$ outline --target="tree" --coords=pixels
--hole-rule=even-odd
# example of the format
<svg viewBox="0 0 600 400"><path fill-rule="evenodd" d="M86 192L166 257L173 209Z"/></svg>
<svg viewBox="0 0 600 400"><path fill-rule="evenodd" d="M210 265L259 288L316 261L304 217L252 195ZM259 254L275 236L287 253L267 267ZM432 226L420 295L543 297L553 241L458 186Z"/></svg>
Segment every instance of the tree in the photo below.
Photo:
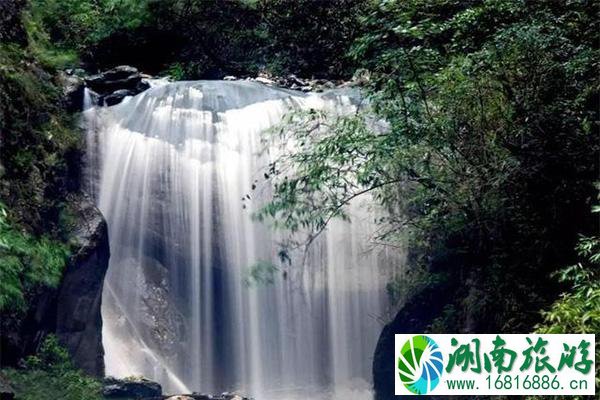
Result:
<svg viewBox="0 0 600 400"><path fill-rule="evenodd" d="M550 272L562 263L571 261L577 233L597 230L597 222L589 219L585 210L590 208L598 169L598 86L594 65L599 53L590 27L597 25L592 4L581 0L565 5L515 1L433 2L429 1L378 2L363 19L365 33L356 41L350 54L363 68L373 114L387 122L387 128L374 130L367 116L333 117L314 112L292 116L278 132L281 145L293 140L300 145L271 164L270 177L276 185L274 200L257 213L257 219L272 219L275 225L294 231L309 230L308 242L323 229L331 218L344 217L343 207L351 199L369 191L390 216L379 222L385 227L383 237L393 239L410 229L412 257L415 262L473 280L457 292L456 307L462 311L457 320L464 319L470 292L482 290L476 312L482 315L493 310L496 320L474 317L479 329L517 329L531 326L530 308L538 309L547 302L555 288L544 285Z"/></svg>

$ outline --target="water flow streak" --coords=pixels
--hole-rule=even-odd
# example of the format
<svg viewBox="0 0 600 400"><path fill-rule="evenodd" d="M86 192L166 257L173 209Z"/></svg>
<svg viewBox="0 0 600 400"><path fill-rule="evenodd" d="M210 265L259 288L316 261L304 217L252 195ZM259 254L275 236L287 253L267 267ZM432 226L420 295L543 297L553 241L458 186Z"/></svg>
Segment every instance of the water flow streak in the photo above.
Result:
<svg viewBox="0 0 600 400"><path fill-rule="evenodd" d="M244 210L242 199L269 160L260 155L260 133L277 123L291 109L353 109L349 98L340 94L310 95L271 88L252 82L197 81L160 85L110 108L90 107L84 113L88 131L88 169L90 189L109 224L111 257L102 306L107 374L118 376L142 375L160 382L171 392L214 392L240 390L260 400L290 397L311 398L318 393L358 396L353 386L368 387L373 350L381 325L376 318L385 310L385 274L380 266L387 264L389 255L367 243L373 228L370 213L360 204L351 205L352 223L335 222L312 247L304 269L297 269L287 277L277 274L272 284L246 285L244 278L250 265L276 259L277 247L274 236L267 227L251 220L252 207L261 201L253 200Z"/></svg>

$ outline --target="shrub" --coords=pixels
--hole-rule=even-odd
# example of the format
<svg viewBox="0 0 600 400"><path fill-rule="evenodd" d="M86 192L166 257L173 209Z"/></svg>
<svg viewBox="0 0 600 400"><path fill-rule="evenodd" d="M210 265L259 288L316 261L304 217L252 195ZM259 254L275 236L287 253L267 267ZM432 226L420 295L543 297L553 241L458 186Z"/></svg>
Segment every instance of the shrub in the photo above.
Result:
<svg viewBox="0 0 600 400"><path fill-rule="evenodd" d="M23 309L26 303L25 296L27 291L38 285L56 287L60 282L69 252L66 244L50 239L46 236L35 237L10 224L5 204L0 203L0 311L9 308Z"/></svg>
<svg viewBox="0 0 600 400"><path fill-rule="evenodd" d="M51 399L74 400L98 400L102 398L100 394L101 383L73 367L67 351L60 345L56 336L50 334L43 343L37 355L28 357L25 361L23 369L6 369L2 371L15 391L16 400L32 400Z"/></svg>

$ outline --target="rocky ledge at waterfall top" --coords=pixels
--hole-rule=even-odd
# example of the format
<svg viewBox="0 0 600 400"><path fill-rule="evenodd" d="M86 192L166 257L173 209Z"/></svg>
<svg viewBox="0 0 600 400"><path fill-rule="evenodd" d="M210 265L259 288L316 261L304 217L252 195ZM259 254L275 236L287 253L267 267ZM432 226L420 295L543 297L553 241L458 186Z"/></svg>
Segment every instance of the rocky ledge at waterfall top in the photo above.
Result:
<svg viewBox="0 0 600 400"><path fill-rule="evenodd" d="M349 81L322 79L308 79L300 78L295 75L290 75L283 77L267 75L268 74L260 74L255 77L248 77L240 78L233 76L226 76L222 79L228 81L243 80L254 81L269 86L300 91L307 93L310 92L322 92L331 89L349 87L359 86L365 83L368 78L360 74L356 75L353 79Z"/></svg>
<svg viewBox="0 0 600 400"><path fill-rule="evenodd" d="M133 96L148 89L150 86L146 79L151 77L141 74L136 68L129 66L118 66L109 70L93 75L86 76L85 72L81 69L68 69L60 73L67 110L73 112L80 111L82 107L84 99L84 88L88 88L96 104L111 106L120 103L126 96Z"/></svg>
<svg viewBox="0 0 600 400"><path fill-rule="evenodd" d="M141 73L135 67L123 65L94 75L87 75L83 69L67 69L60 74L60 79L62 83L65 101L65 108L71 112L81 111L84 99L84 88L88 88L96 104L110 106L118 104L127 96L134 96L150 88L148 80L154 77ZM322 92L330 89L359 86L368 81L368 77L360 74L355 76L352 80L348 81L321 79L308 79L300 78L295 75L289 75L284 77L265 74L260 74L255 77L250 76L238 77L229 75L222 78L226 81L232 81L241 80L257 82L268 86L300 91L305 93L314 92Z"/></svg>

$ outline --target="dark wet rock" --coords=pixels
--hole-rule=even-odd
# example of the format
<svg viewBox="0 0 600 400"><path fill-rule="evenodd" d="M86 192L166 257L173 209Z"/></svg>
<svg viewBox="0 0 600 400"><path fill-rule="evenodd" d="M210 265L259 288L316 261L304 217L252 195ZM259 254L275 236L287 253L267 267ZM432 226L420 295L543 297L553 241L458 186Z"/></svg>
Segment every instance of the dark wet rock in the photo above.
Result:
<svg viewBox="0 0 600 400"><path fill-rule="evenodd" d="M108 82L113 81L121 81L139 77L140 75L139 71L134 67L129 66L125 65L122 65L106 71L101 74L103 76L104 80Z"/></svg>
<svg viewBox="0 0 600 400"><path fill-rule="evenodd" d="M325 79L302 79L294 75L290 75L285 77L275 77L262 74L254 78L250 77L246 78L246 80L256 81L265 85L301 91L305 93L312 92L322 92L328 89L333 89L341 87L349 87L358 85L359 81L333 81ZM235 77L227 77L231 79Z"/></svg>
<svg viewBox="0 0 600 400"><path fill-rule="evenodd" d="M111 106L119 103L127 96L131 96L135 95L135 92L131 90L127 89L120 89L104 97L104 104L108 106Z"/></svg>
<svg viewBox="0 0 600 400"><path fill-rule="evenodd" d="M70 113L81 111L83 104L85 83L83 79L79 76L74 74L72 68L71 70L58 73L58 78L63 90L63 96L64 108Z"/></svg>
<svg viewBox="0 0 600 400"><path fill-rule="evenodd" d="M134 91L137 93L140 93L150 88L150 84L147 81L143 80L136 85L136 87Z"/></svg>
<svg viewBox="0 0 600 400"><path fill-rule="evenodd" d="M122 101L125 96L132 96L147 90L150 86L144 79L145 75L141 74L136 68L129 66L119 66L114 68L92 76L85 78L85 84L89 89L98 94L100 103L110 106L118 103Z"/></svg>
<svg viewBox="0 0 600 400"><path fill-rule="evenodd" d="M118 379L109 377L104 379L103 383L102 394L106 399L140 399L163 398L161 385L155 382L143 378L127 379Z"/></svg>
<svg viewBox="0 0 600 400"><path fill-rule="evenodd" d="M301 87L304 86L308 85L307 84L305 80L300 79L294 75L289 75L287 78L287 82L293 84L295 84Z"/></svg>
<svg viewBox="0 0 600 400"><path fill-rule="evenodd" d="M85 79L86 85L91 89L100 94L105 95L109 94L117 90L124 89L135 90L138 84L142 79L141 75L137 69L127 66L120 66L113 69L94 75L90 76Z"/></svg>

